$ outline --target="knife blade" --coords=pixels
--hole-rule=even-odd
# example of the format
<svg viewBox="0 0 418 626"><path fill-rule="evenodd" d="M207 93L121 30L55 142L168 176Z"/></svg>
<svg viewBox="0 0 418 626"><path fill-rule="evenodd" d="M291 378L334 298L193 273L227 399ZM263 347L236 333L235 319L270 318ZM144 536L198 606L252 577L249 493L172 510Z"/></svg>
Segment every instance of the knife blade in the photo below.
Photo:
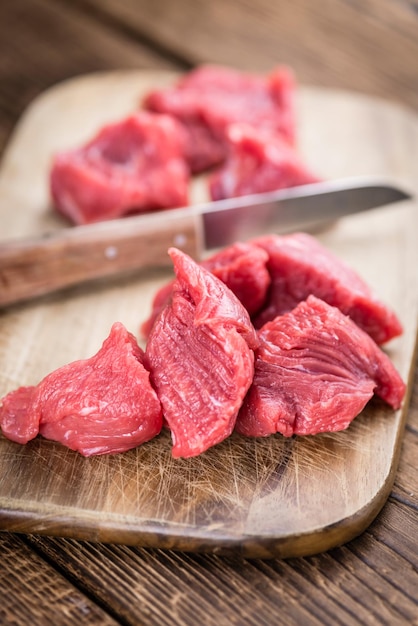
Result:
<svg viewBox="0 0 418 626"><path fill-rule="evenodd" d="M130 271L171 265L167 251L170 246L178 247L196 259L202 258L202 252L268 233L283 233L298 230L309 230L347 215L369 210L411 198L411 194L386 180L367 177L337 180L317 183L270 192L194 205L81 226L66 228L34 238L5 241L0 244L0 306L6 306L92 280L115 276Z"/></svg>

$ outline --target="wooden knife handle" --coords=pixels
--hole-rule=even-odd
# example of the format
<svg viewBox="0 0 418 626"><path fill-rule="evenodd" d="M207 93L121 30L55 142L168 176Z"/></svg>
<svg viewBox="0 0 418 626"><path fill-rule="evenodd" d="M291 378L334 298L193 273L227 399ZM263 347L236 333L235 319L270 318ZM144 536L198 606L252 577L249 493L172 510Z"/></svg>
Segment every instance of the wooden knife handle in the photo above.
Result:
<svg viewBox="0 0 418 626"><path fill-rule="evenodd" d="M16 240L0 244L0 306L5 306L95 279L114 276L123 272L154 267L171 266L171 260L167 253L168 248L172 246L179 248L194 258L200 258L203 235L201 217L186 210L173 210L162 213L150 214L64 229L36 239Z"/></svg>

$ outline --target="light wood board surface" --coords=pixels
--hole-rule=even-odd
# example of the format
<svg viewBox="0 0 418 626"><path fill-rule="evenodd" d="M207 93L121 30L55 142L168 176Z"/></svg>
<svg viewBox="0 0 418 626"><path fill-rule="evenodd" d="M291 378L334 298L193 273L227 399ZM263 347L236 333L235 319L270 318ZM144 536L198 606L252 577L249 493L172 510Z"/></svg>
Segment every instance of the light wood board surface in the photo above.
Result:
<svg viewBox="0 0 418 626"><path fill-rule="evenodd" d="M316 553L347 541L362 531L380 510L393 484L408 399L402 411L395 412L374 400L345 433L287 440L279 436L255 441L234 436L196 459L172 460L168 433L137 449L121 455L87 459L52 442L38 438L24 447L0 438L0 527L5 530L190 550L238 550L246 556L294 556ZM48 169L53 151L73 146L90 137L104 122L117 119L136 108L143 93L156 84L166 84L174 78L171 74L129 71L85 76L57 86L36 100L21 120L5 153L0 173L0 230L2 238L37 234L66 225L51 210L48 197ZM156 272L86 288L75 288L66 293L9 309L0 313L0 396L21 385L34 384L56 367L96 352L115 320L122 321L134 334L148 314L155 290L169 278L169 273ZM308 163L326 178L373 174L387 176L416 193L417 180L418 122L414 114L381 101L339 91L304 88L299 92L300 147ZM417 233L417 202L411 201L364 215L347 218L317 235L323 243L360 272L384 301L396 310L405 328L405 334L385 347L405 380L409 380L416 343L418 306L416 237ZM202 185L195 188L193 198L201 198Z"/></svg>

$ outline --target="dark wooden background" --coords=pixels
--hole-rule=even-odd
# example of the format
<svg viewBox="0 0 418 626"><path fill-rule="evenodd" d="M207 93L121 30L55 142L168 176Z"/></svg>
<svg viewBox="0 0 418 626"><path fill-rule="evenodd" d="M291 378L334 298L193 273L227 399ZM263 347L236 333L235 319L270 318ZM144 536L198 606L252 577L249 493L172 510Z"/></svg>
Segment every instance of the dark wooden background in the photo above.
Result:
<svg viewBox="0 0 418 626"><path fill-rule="evenodd" d="M0 624L115 624L130 625L155 624L282 624L286 625L323 624L418 624L418 380L416 376L397 478L386 507L362 537L324 555L285 561L243 561L236 557L193 555L0 533ZM46 88L66 78L93 71L125 68L188 69L201 62L219 62L250 70L265 70L280 62L293 66L300 83L352 90L388 99L418 112L418 3L411 0L214 0L3 0L0 4L0 151L5 147L14 125L29 102Z"/></svg>

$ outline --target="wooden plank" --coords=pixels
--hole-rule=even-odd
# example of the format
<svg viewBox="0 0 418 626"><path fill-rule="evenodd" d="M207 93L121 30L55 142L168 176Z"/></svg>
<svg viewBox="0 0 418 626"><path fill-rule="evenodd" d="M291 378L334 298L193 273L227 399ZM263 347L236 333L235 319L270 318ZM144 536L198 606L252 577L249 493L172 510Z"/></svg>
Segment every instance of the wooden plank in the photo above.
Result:
<svg viewBox="0 0 418 626"><path fill-rule="evenodd" d="M238 557L222 557L214 555L193 555L112 545L106 546L63 539L30 536L29 541L43 555L65 569L70 577L75 575L83 580L88 594L94 595L99 603L112 608L126 624L136 624L169 626L174 623L180 626L201 623L210 626L228 626L233 623L251 626L269 625L276 619L287 626L306 624L332 626L339 624L346 626L414 623L417 609L416 588L418 581L418 572L409 559L374 538L378 521L364 535L347 546L319 556L285 561L242 560ZM402 585L398 578L402 570ZM396 508L389 504L385 509Z"/></svg>
<svg viewBox="0 0 418 626"><path fill-rule="evenodd" d="M0 3L0 21L1 25L0 54L2 61L0 65L0 152L18 118L32 99L41 92L55 83L80 73L122 68L175 67L179 65L139 41L129 37L108 25L104 25L78 11L68 2L64 8L59 3L46 0L6 0Z"/></svg>
<svg viewBox="0 0 418 626"><path fill-rule="evenodd" d="M302 83L355 90L397 101L418 109L418 65L410 60L418 58L418 15L412 1L372 0L349 2L345 0L314 2L307 0L288 0L279 3L266 0L250 3L246 0L216 0L210 3L203 0L180 0L174 3L169 0L84 0L78 5L94 7L98 19L103 15L109 16L133 28L158 43L163 43L179 56L195 63L214 62L233 65L242 69L265 70L278 63L285 63L293 67Z"/></svg>
<svg viewBox="0 0 418 626"><path fill-rule="evenodd" d="M418 570L418 553L416 547L417 536L415 531L417 514L417 507L404 504L396 500L397 506L389 507L385 508L379 520L380 523L373 529L373 534L377 540L384 542L388 547L404 558L409 565L409 569Z"/></svg>
<svg viewBox="0 0 418 626"><path fill-rule="evenodd" d="M404 504L418 511L418 474L416 470L417 466L418 452L418 372L416 371L407 423L401 452L401 456L399 468L392 496ZM413 530L411 534L417 536L418 530Z"/></svg>
<svg viewBox="0 0 418 626"><path fill-rule="evenodd" d="M56 568L51 566L32 549L18 537L3 532L0 536L0 551L1 555L0 576L0 584L2 592L2 600L0 606L0 623L4 625L32 624L34 626L43 626L47 624L58 624L62 626L69 626L79 622L86 625L115 626L121 622L114 619L63 576Z"/></svg>
<svg viewBox="0 0 418 626"><path fill-rule="evenodd" d="M324 550L353 537L367 526L385 501L393 482L405 413L391 411L373 403L346 433L289 441L274 437L258 442L236 436L198 458L179 461L172 459L168 434L124 455L85 459L55 443L37 438L24 448L1 438L2 468L0 475L2 527L9 530L194 550L235 547L250 556L292 556ZM141 93L153 84L172 80L172 75L130 72L83 78L57 87L36 102L18 128L1 171L1 196L4 207L15 206L14 212L3 211L4 232L18 236L65 225L49 209L47 187L48 167L53 150L80 142L104 122L136 107ZM74 290L70 295L44 300L4 313L1 340L1 395L21 384L33 384L60 364L94 354L114 321L122 321L133 333L148 314L151 299L164 278L148 275L136 281L126 281L98 290ZM308 162L313 161L326 177L360 174L389 175L415 185L417 120L400 109L357 96L317 90L301 91L299 100L302 128L301 145ZM408 202L404 206L343 220L319 235L322 242L359 271L383 299L397 309L406 330L403 336L387 349L405 379L409 376L416 338L417 310L415 227L416 205ZM37 149L35 161L30 154L33 144ZM355 125L359 134L351 134Z"/></svg>

